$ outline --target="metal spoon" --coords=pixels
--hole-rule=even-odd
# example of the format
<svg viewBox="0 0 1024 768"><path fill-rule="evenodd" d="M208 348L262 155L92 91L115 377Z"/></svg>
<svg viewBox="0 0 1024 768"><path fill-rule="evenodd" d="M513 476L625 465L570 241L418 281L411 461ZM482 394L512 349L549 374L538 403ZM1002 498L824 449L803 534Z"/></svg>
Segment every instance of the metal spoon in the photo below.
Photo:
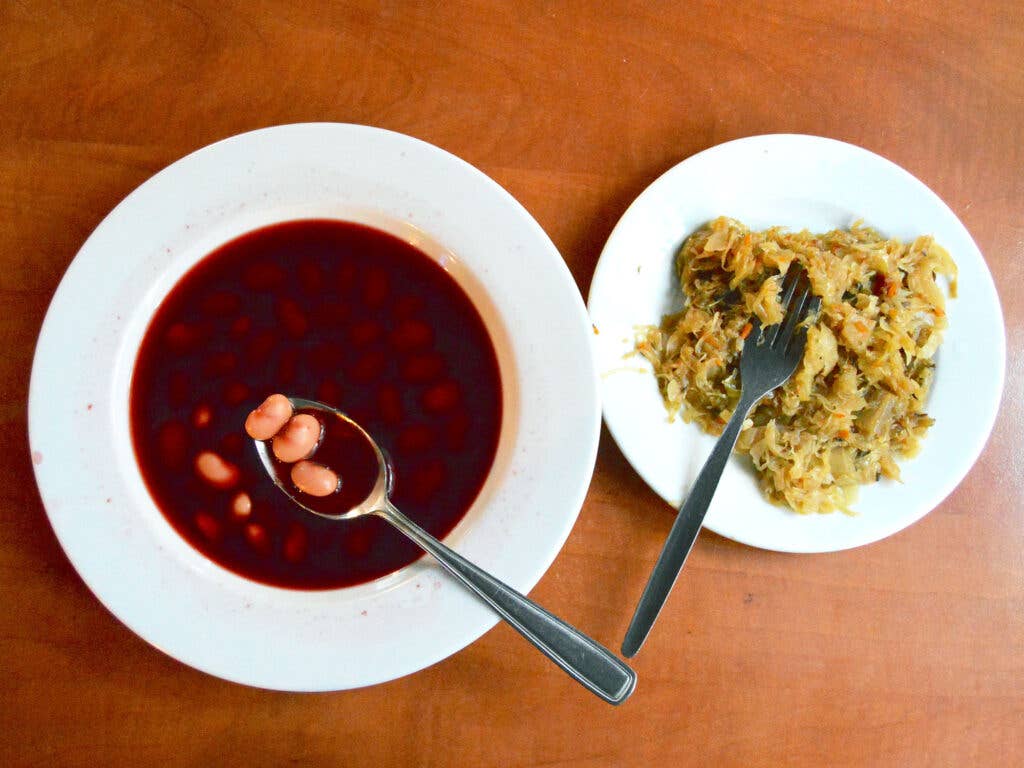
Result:
<svg viewBox="0 0 1024 768"><path fill-rule="evenodd" d="M388 456L362 427L343 413L322 403L298 398L289 398L295 410L313 411L341 420L361 434L373 448L377 458L379 471L373 490L363 502L342 514L326 514L308 506L289 484L279 476L267 442L254 440L257 452L268 474L277 486L296 504L312 514L334 520L349 520L365 515L375 515L387 521L438 561L441 566L495 610L503 619L577 681L609 703L619 704L629 697L636 685L636 673L605 648L456 553L404 516L389 499L393 483L393 470Z"/></svg>

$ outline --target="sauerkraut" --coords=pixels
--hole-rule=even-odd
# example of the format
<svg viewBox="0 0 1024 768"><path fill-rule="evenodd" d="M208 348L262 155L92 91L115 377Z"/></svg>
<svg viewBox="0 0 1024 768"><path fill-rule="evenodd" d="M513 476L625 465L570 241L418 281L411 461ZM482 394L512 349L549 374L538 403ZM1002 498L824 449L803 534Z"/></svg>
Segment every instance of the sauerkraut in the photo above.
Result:
<svg viewBox="0 0 1024 768"><path fill-rule="evenodd" d="M948 252L927 235L904 244L857 223L846 230L792 233L778 226L755 233L739 222L722 216L691 235L677 254L676 269L683 295L683 310L638 333L635 349L652 363L670 419L677 415L713 434L720 434L740 396L739 357L754 315L766 326L783 317L779 296L783 276L795 261L805 266L813 293L821 298L820 314L808 320L807 343L801 364L787 383L760 402L747 419L735 449L751 457L766 497L801 513L850 511L859 485L900 476L897 459L914 455L933 420L926 414L925 406L935 364L933 359L946 326L945 295L936 278L946 277L951 298L956 296L956 267Z"/></svg>

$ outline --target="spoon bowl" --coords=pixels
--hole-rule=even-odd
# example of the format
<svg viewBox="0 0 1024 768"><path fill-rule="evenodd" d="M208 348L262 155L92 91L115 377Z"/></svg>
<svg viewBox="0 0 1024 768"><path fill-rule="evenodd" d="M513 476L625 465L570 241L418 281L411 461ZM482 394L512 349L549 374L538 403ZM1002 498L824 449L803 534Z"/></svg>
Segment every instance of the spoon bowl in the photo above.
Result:
<svg viewBox="0 0 1024 768"><path fill-rule="evenodd" d="M336 419L343 423L346 428L362 436L375 453L378 466L377 480L368 496L346 512L335 513L318 509L310 505L309 499L313 498L297 490L288 478L280 474L278 463L272 453L270 441L254 440L257 453L265 470L277 487L295 503L309 513L331 520L349 520L369 514L375 514L380 509L390 504L389 497L393 488L394 474L389 456L361 426L343 412L320 402L300 398L288 397L294 411L314 412L321 418ZM323 429L317 449L327 430Z"/></svg>
<svg viewBox="0 0 1024 768"><path fill-rule="evenodd" d="M636 673L601 645L452 550L402 514L389 500L395 479L389 456L360 425L341 411L319 402L298 398L289 398L294 411L313 412L326 419L338 419L365 439L376 455L378 468L376 480L367 496L345 512L331 513L315 509L280 471L267 441L254 440L256 450L265 469L277 487L303 510L323 518L342 521L370 514L383 518L437 560L444 569L484 601L515 629L578 682L609 703L620 704L630 696L636 685ZM329 436L330 429L323 429L314 454ZM344 484L344 467L333 468L339 472Z"/></svg>

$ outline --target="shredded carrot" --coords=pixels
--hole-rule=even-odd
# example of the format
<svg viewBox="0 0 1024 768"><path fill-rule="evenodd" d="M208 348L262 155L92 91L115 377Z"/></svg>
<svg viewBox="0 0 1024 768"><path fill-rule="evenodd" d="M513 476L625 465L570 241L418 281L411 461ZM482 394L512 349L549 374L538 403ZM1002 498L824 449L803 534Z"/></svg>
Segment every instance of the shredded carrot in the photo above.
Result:
<svg viewBox="0 0 1024 768"><path fill-rule="evenodd" d="M752 330L752 323L747 322L740 331L739 335L741 339L746 339Z"/></svg>
<svg viewBox="0 0 1024 768"><path fill-rule="evenodd" d="M863 322L859 321L855 321L854 326L863 333L867 333L869 330L867 326Z"/></svg>
<svg viewBox="0 0 1024 768"><path fill-rule="evenodd" d="M851 434L849 430L844 429L837 432L837 436L841 439L845 440L849 438Z"/></svg>
<svg viewBox="0 0 1024 768"><path fill-rule="evenodd" d="M897 293L899 289L899 284L894 281L893 282L889 282L886 289L886 293L889 298L894 297Z"/></svg>

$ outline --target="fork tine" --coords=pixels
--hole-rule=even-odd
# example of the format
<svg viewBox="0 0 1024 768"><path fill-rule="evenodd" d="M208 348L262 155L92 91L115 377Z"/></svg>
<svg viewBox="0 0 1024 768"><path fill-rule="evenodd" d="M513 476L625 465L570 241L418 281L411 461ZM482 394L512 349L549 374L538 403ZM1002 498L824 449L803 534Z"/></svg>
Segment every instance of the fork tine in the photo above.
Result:
<svg viewBox="0 0 1024 768"><path fill-rule="evenodd" d="M760 320L756 314L751 316L748 322L751 324L751 330L745 339L761 344L761 328L762 328Z"/></svg>
<svg viewBox="0 0 1024 768"><path fill-rule="evenodd" d="M821 297L811 293L811 300L805 308L805 316L817 316L820 311L822 301Z"/></svg>
<svg viewBox="0 0 1024 768"><path fill-rule="evenodd" d="M800 318L799 322L802 323L806 318L815 316L819 313L821 304L821 298L815 294L808 293L809 298L801 309ZM802 344L807 334L807 326L800 326L796 331L788 342L784 351L788 353L795 350L794 345Z"/></svg>
<svg viewBox="0 0 1024 768"><path fill-rule="evenodd" d="M787 347L799 322L803 319L804 305L809 305L810 289L809 282L803 277L799 282L799 290L792 298L786 308L786 315L780 326L772 346L780 348L784 351Z"/></svg>
<svg viewBox="0 0 1024 768"><path fill-rule="evenodd" d="M799 264L792 264L785 275L781 291L780 303L788 313L788 307L792 298L795 289L800 280L802 269ZM780 322L771 333L768 341L770 346L774 346L776 341L780 336L783 324Z"/></svg>

